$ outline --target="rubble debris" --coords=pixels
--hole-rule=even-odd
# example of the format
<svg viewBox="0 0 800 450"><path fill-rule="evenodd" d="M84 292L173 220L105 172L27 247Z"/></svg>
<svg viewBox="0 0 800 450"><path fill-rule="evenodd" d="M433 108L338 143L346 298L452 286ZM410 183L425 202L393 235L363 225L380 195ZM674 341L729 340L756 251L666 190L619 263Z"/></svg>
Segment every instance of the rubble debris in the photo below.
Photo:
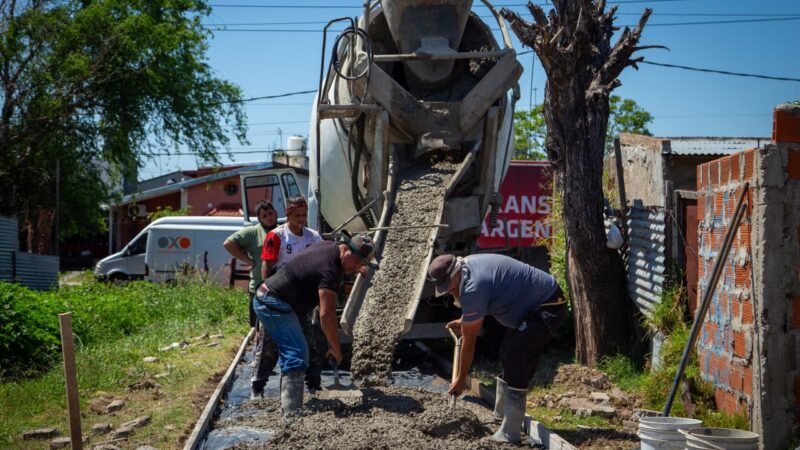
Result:
<svg viewBox="0 0 800 450"><path fill-rule="evenodd" d="M127 437L133 434L135 430L149 424L150 420L150 416L142 416L132 420L124 423L112 433L112 437L116 438Z"/></svg>
<svg viewBox="0 0 800 450"><path fill-rule="evenodd" d="M50 447L54 449L62 448L67 447L71 445L71 441L70 437L66 436L68 437L59 437L52 440L50 444Z"/></svg>
<svg viewBox="0 0 800 450"><path fill-rule="evenodd" d="M148 363L155 363L159 361L157 357L149 356L143 358L143 362Z"/></svg>
<svg viewBox="0 0 800 450"><path fill-rule="evenodd" d="M123 408L125 404L123 400L117 399L115 399L110 403L106 406L105 411L107 413L111 413L119 410Z"/></svg>
<svg viewBox="0 0 800 450"><path fill-rule="evenodd" d="M164 352L169 351L173 349L179 348L183 349L189 345L189 343L185 341L180 341L182 342L174 342L167 346L159 348L159 352Z"/></svg>
<svg viewBox="0 0 800 450"><path fill-rule="evenodd" d="M594 392L590 394L590 399L596 403L604 404L608 404L610 401L610 397L608 394L601 392Z"/></svg>
<svg viewBox="0 0 800 450"><path fill-rule="evenodd" d="M109 423L97 423L92 426L91 429L92 434L98 435L103 434L105 434L112 430L112 425Z"/></svg>
<svg viewBox="0 0 800 450"><path fill-rule="evenodd" d="M51 428L43 428L27 431L23 433L22 438L24 440L34 440L47 439L60 435L59 429L50 427Z"/></svg>
<svg viewBox="0 0 800 450"><path fill-rule="evenodd" d="M159 388L163 387L161 385L150 380L147 379L140 382L134 383L127 386L127 391L136 391L150 389Z"/></svg>
<svg viewBox="0 0 800 450"><path fill-rule="evenodd" d="M135 428L139 428L149 424L151 419L150 416L141 416L137 418L122 424L121 427L125 427L130 426Z"/></svg>
<svg viewBox="0 0 800 450"><path fill-rule="evenodd" d="M431 233L431 228L414 228L412 229L388 230L381 254L381 269L374 273L362 307L354 325L353 334L353 355L351 365L353 377L364 385L382 384L384 378L390 375L393 354L403 328L407 308L415 294L415 284L419 274L428 267L422 267L428 250L428 239ZM456 163L444 160L432 164L422 163L401 171L390 226L401 226L433 224L443 206L445 188L458 167Z"/></svg>

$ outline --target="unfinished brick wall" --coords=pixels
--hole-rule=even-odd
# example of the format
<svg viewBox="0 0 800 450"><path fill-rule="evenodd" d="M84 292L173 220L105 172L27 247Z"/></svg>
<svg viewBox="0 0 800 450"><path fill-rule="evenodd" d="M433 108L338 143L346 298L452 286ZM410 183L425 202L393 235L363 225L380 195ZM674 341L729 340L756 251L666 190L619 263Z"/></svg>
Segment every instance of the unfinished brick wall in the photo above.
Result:
<svg viewBox="0 0 800 450"><path fill-rule="evenodd" d="M760 448L786 448L793 439L800 419L800 279L800 106L782 105L775 109L773 143L763 148L745 151L698 166L698 215L699 219L698 299L708 290L712 267L732 219L736 202L745 181L749 181L746 212L738 229L711 302L697 345L701 376L714 384L717 407L729 413L742 413L750 417L751 429L761 435Z"/></svg>
<svg viewBox="0 0 800 450"><path fill-rule="evenodd" d="M753 343L755 338L753 306L751 287L752 264L751 245L751 228L752 202L748 201L747 209L735 237L716 289L713 294L707 315L698 340L697 348L701 373L704 378L714 383L717 407L731 414L740 413L748 414L753 392ZM736 203L744 182L753 180L755 149L751 149L698 166L697 202L699 222L698 299L708 290L713 266L733 217ZM748 198L752 198L753 186L748 191Z"/></svg>

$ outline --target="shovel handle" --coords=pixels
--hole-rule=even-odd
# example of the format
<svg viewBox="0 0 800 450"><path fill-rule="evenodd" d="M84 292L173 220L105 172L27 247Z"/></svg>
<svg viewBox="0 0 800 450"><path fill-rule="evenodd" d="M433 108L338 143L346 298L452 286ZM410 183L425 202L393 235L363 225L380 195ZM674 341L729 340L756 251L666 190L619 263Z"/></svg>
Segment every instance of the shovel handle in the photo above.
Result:
<svg viewBox="0 0 800 450"><path fill-rule="evenodd" d="M460 352L462 341L462 337L457 335L451 328L448 328L449 333L453 339L454 343L453 361L451 373L451 383L455 383L458 378L460 366ZM451 406L455 405L457 396L452 394L451 399Z"/></svg>

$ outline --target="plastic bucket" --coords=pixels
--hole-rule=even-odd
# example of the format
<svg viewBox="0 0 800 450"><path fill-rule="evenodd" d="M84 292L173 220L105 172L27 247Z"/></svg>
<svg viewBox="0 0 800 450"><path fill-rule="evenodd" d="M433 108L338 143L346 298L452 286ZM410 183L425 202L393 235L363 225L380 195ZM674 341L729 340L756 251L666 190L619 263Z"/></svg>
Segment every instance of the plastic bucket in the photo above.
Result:
<svg viewBox="0 0 800 450"><path fill-rule="evenodd" d="M676 417L643 417L639 419L639 427L638 434L640 438L641 450L683 450L686 445L686 438L680 431L695 428L702 424L701 420Z"/></svg>
<svg viewBox="0 0 800 450"><path fill-rule="evenodd" d="M721 449L730 450L754 450L758 449L758 442L759 434L741 430L721 428L700 428L691 428L686 435L686 439L687 449L704 449L717 450Z"/></svg>

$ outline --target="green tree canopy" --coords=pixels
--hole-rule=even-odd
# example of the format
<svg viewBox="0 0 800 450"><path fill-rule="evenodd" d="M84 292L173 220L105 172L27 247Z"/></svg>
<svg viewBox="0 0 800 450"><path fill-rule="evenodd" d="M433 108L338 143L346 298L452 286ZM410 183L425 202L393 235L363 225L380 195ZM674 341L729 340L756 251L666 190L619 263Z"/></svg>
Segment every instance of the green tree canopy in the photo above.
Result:
<svg viewBox="0 0 800 450"><path fill-rule="evenodd" d="M546 158L544 142L547 132L547 128L543 112L543 105L539 104L531 110L516 111L514 116L515 146L514 159L529 160L540 160ZM648 126L653 120L653 116L631 99L623 99L619 96L614 95L610 97L610 111L609 122L606 140L608 149L610 149L614 138L621 133L633 133L651 136Z"/></svg>
<svg viewBox="0 0 800 450"><path fill-rule="evenodd" d="M521 160L542 160L546 158L544 151L544 141L546 134L546 125L543 110L543 105L539 104L530 110L515 111L514 116L514 159Z"/></svg>
<svg viewBox="0 0 800 450"><path fill-rule="evenodd" d="M228 146L231 136L245 144L245 120L239 87L215 77L206 61L208 31L203 28L200 19L211 12L205 0L32 0L28 1L0 0L0 212L19 214L24 222L38 211L54 211L56 159L60 162L62 235L97 230L102 221L101 203L113 197L109 187L123 176L131 179L152 153L188 151L204 163L219 163L218 150Z"/></svg>

